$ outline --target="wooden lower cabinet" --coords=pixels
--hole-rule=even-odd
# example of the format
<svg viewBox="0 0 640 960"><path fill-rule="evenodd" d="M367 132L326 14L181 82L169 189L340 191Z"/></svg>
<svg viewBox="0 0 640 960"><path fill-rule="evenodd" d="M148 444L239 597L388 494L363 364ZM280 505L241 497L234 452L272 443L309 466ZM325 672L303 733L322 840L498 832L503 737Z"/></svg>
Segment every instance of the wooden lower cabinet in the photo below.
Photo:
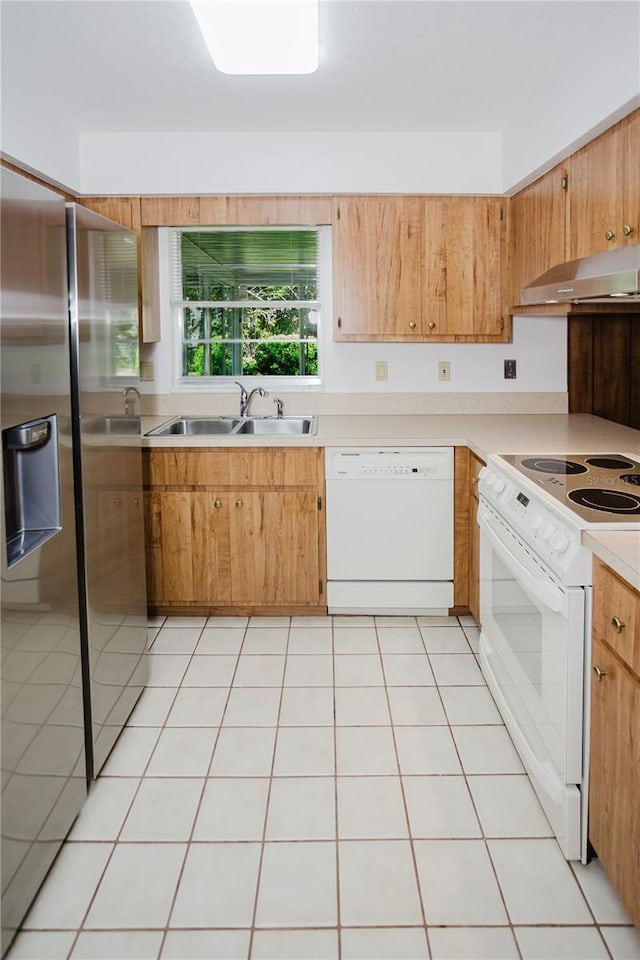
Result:
<svg viewBox="0 0 640 960"><path fill-rule="evenodd" d="M636 926L640 926L640 764L640 677L632 668L631 655L637 644L637 631L640 624L640 595L596 559L594 573L594 629L592 653L589 800L589 839L605 870ZM608 636L603 636L605 626L616 637L616 648L611 647ZM625 611L620 608L620 599L626 604ZM623 626L618 631L614 618Z"/></svg>
<svg viewBox="0 0 640 960"><path fill-rule="evenodd" d="M479 501L478 496L478 481L480 470L485 465L483 461L470 452L469 514L469 577L468 600L469 611L478 625L480 625L479 588L480 569L479 564L479 542L480 538L477 517Z"/></svg>
<svg viewBox="0 0 640 960"><path fill-rule="evenodd" d="M325 594L324 478L322 450L313 448L270 451L266 448L234 450L223 449L154 451L146 456L145 503L149 608L159 613L186 611L213 614L230 610L252 612L268 608L269 612L326 613Z"/></svg>
<svg viewBox="0 0 640 960"><path fill-rule="evenodd" d="M486 464L466 447L455 447L454 460L454 482L455 500L454 529L454 613L461 614L471 613L479 625L479 529L477 523L478 498L477 481L480 470Z"/></svg>

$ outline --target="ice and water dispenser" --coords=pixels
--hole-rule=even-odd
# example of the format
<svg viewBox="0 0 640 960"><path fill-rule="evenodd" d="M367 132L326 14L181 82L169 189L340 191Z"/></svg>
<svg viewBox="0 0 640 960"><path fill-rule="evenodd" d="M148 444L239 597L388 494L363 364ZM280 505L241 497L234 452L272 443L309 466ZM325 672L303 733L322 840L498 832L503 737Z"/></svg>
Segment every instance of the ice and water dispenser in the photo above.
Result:
<svg viewBox="0 0 640 960"><path fill-rule="evenodd" d="M56 414L6 428L2 432L2 439L7 565L11 567L59 531L61 524L58 437Z"/></svg>

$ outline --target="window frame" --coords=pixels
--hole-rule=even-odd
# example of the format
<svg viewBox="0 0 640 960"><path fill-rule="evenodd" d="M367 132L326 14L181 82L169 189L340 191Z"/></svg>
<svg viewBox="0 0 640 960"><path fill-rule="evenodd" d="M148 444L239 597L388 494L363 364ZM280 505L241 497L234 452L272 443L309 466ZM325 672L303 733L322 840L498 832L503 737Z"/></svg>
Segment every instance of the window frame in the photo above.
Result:
<svg viewBox="0 0 640 960"><path fill-rule="evenodd" d="M323 321L326 314L331 292L329 270L331 260L329 243L330 227L322 224L260 225L245 226L241 225L195 225L172 227L168 229L169 291L169 304L173 327L174 371L174 387L180 391L205 390L210 391L235 389L235 384L238 379L246 380L248 384L282 390L310 390L323 388L323 368L324 354L323 343L325 336ZM211 232L259 232L280 230L287 231L316 232L318 239L317 255L319 299L313 302L318 304L315 311L317 316L316 337L318 373L312 376L288 376L243 374L225 375L187 376L183 375L184 323L184 306L197 304L221 306L208 301L188 301L175 299L173 278L182 266L175 261L180 242L174 240L175 234ZM255 307L264 301L224 301L224 306L232 307L238 304ZM310 301L273 301L278 304L284 303L293 307Z"/></svg>

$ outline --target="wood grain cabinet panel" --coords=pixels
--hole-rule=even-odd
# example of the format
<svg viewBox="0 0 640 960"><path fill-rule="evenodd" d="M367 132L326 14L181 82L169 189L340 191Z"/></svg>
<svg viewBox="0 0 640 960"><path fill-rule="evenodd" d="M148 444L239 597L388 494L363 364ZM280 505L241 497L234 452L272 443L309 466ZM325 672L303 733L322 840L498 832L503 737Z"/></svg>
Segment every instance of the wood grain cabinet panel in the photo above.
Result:
<svg viewBox="0 0 640 960"><path fill-rule="evenodd" d="M597 560L594 564L594 590L590 738L589 809L588 836L609 878L636 925L640 925L640 755L640 678L638 674L638 628L640 624L640 594L622 581L608 568ZM610 628L612 618L621 612L626 616L631 632L627 635Z"/></svg>
<svg viewBox="0 0 640 960"><path fill-rule="evenodd" d="M510 285L509 300L512 305L520 305L522 288L547 270L565 261L566 213L566 168L562 165L555 168L515 195L511 200L509 232L510 240Z"/></svg>
<svg viewBox="0 0 640 960"><path fill-rule="evenodd" d="M165 449L145 450L145 475L146 539L149 605L154 612L167 613L182 611L206 613L235 612L324 613L325 556L323 451L319 448Z"/></svg>
<svg viewBox="0 0 640 960"><path fill-rule="evenodd" d="M640 178L638 157L640 153L640 110L607 130L569 158L568 225L568 240L567 259L572 260L640 241Z"/></svg>
<svg viewBox="0 0 640 960"><path fill-rule="evenodd" d="M470 452L469 489L469 589L468 604L470 612L477 624L480 625L479 591L480 581L479 553L480 549L480 534L477 517L479 504L478 495L478 481L480 470L485 465L483 461Z"/></svg>

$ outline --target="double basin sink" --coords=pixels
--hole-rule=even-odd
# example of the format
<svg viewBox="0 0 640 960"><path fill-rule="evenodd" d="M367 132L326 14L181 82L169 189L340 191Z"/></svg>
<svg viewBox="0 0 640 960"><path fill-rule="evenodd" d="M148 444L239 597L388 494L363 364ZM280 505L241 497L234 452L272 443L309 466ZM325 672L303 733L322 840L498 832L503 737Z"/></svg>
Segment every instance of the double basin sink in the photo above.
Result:
<svg viewBox="0 0 640 960"><path fill-rule="evenodd" d="M163 437L186 436L236 436L240 437L249 435L271 437L313 435L316 431L316 419L311 416L271 417L249 417L241 418L229 416L213 416L211 417L177 417L167 421L145 434L145 436Z"/></svg>

